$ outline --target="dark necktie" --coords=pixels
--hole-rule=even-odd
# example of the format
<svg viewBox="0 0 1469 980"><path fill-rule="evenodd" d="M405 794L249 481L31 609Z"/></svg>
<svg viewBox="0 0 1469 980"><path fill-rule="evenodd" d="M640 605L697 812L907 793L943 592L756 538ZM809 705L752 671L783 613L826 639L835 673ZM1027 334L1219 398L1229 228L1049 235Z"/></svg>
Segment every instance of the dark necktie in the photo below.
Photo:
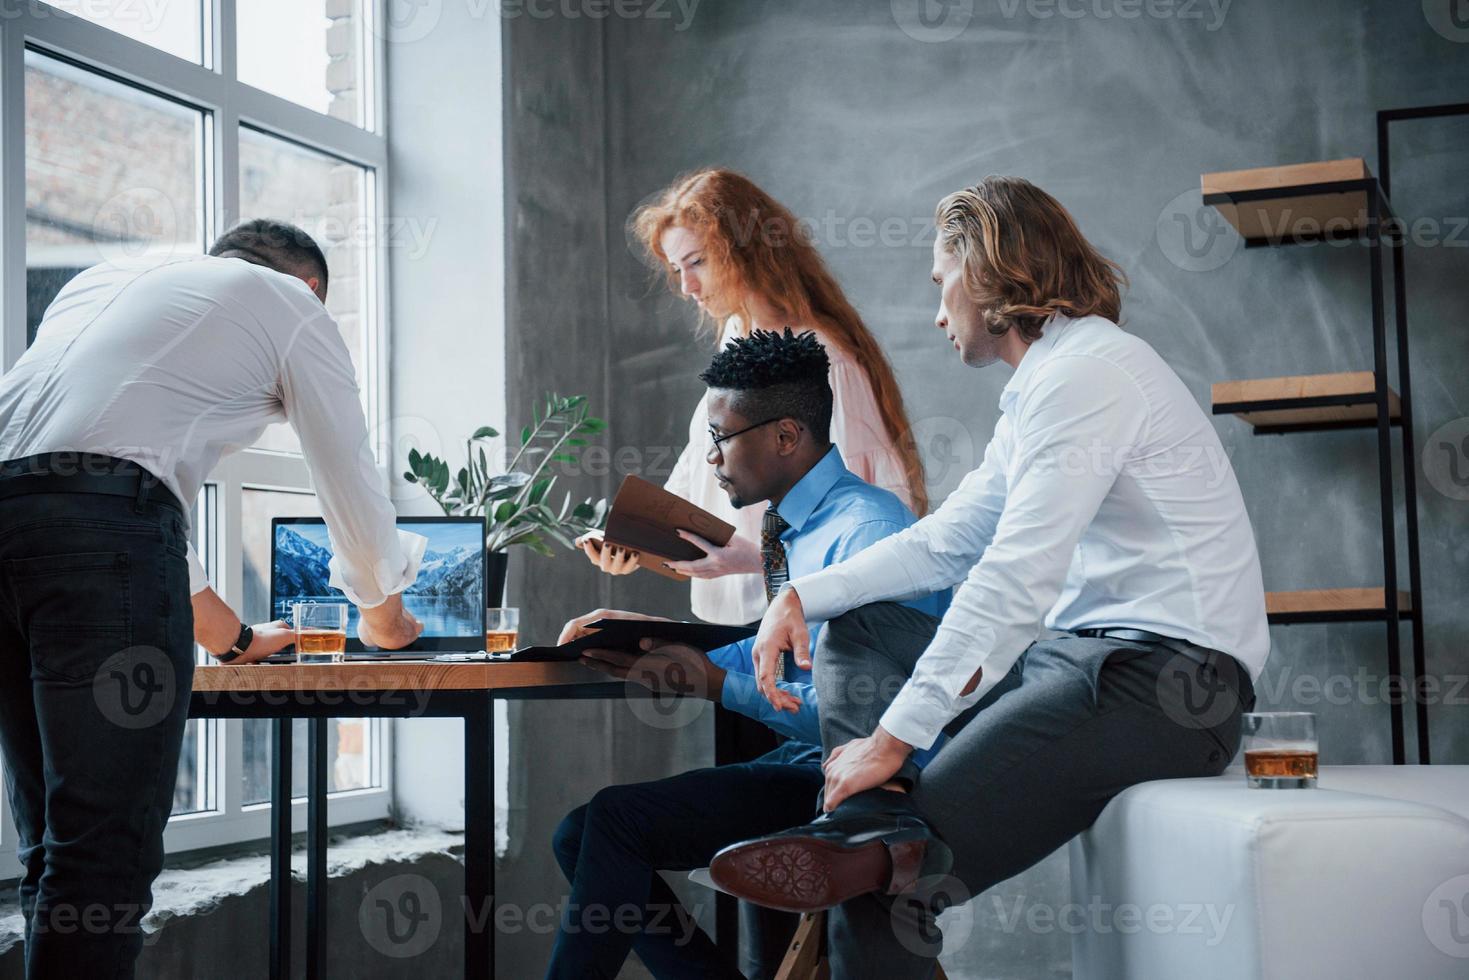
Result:
<svg viewBox="0 0 1469 980"><path fill-rule="evenodd" d="M789 573L785 548L780 536L791 526L779 514L771 504L764 514L762 522L761 547L764 581L767 600L773 600L776 594L789 579ZM784 676L784 654L777 661L775 678L780 681Z"/></svg>

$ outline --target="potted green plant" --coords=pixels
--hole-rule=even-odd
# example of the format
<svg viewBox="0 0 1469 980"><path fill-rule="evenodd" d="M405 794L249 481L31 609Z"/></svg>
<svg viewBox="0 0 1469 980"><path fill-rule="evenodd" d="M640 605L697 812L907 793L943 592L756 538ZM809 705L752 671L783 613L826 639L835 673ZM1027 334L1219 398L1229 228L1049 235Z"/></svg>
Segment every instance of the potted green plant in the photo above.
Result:
<svg viewBox="0 0 1469 980"><path fill-rule="evenodd" d="M518 545L552 558L552 541L573 549L575 536L604 526L608 509L608 501L587 499L573 505L568 493L558 509L548 501L558 476L545 472L553 462L576 463L589 438L606 430L606 422L590 415L585 396L562 397L553 393L532 408L532 422L520 431L520 445L502 472L492 473L486 443L499 437L497 429L483 425L466 440L466 464L451 478L449 464L436 456L410 449L405 480L422 486L447 515L485 516L487 521L486 550L487 604L502 605L509 548Z"/></svg>

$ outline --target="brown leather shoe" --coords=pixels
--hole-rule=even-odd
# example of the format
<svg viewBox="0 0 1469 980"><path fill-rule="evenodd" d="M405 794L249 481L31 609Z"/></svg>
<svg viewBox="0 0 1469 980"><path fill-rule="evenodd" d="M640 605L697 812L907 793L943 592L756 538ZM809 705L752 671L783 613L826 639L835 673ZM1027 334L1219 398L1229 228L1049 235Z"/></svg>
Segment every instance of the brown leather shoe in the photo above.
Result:
<svg viewBox="0 0 1469 980"><path fill-rule="evenodd" d="M763 906L793 912L810 912L829 908L871 891L897 895L911 889L921 877L947 873L952 864L951 851L917 810L908 794L877 789L854 795L831 812L802 827L728 846L716 854L710 866L710 876L722 890Z"/></svg>

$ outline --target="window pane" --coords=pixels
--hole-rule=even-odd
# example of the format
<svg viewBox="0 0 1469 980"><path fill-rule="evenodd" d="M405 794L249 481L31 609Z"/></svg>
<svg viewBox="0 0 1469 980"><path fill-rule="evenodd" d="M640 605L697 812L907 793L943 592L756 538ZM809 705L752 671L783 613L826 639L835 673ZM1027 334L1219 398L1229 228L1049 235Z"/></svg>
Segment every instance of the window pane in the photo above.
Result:
<svg viewBox="0 0 1469 980"><path fill-rule="evenodd" d="M361 380L365 356L363 342L368 333L371 308L369 301L373 273L368 196L369 173L366 169L249 128L242 128L240 135L240 205L242 219L273 218L291 222L309 232L325 252L329 270L327 308L336 319ZM299 452L299 443L289 425L270 426L255 447L288 452Z"/></svg>
<svg viewBox="0 0 1469 980"><path fill-rule="evenodd" d="M308 493L246 487L242 491L242 530L244 614L250 623L270 619L270 535L272 518L279 516L321 516L315 495ZM333 719L328 724L329 791L340 791L381 785L376 773L376 738L379 726L368 719ZM269 801L271 772L270 753L271 722L256 719L243 722L244 789L243 802L247 805ZM307 728L305 720L297 720L293 728L292 795L305 796L307 774Z"/></svg>
<svg viewBox="0 0 1469 980"><path fill-rule="evenodd" d="M363 80L362 0L248 0L237 5L238 76L241 81L322 113L359 125L363 124L363 107L366 102Z"/></svg>
<svg viewBox="0 0 1469 980"><path fill-rule="evenodd" d="M27 339L30 343L44 311L61 287L81 270L100 262L147 263L175 255L202 252L202 114L178 104L29 50L25 57Z"/></svg>
<svg viewBox="0 0 1469 980"><path fill-rule="evenodd" d="M93 22L119 33L195 63L202 63L202 30L201 7L199 0L171 0L147 2L140 0L46 0L51 6Z"/></svg>

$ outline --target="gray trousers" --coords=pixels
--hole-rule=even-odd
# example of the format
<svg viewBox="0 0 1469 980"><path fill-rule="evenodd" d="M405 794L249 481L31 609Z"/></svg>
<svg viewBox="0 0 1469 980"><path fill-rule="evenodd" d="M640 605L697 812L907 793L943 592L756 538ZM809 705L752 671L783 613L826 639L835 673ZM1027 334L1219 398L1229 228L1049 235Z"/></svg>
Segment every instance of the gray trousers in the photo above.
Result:
<svg viewBox="0 0 1469 980"><path fill-rule="evenodd" d="M1031 644L996 687L945 729L951 738L921 773L911 768L901 775L916 776L914 800L954 852L953 873L899 897L866 895L830 911L827 925L833 976L844 980L930 978L943 943L931 910L962 902L1034 865L1092 824L1108 801L1127 786L1155 779L1217 775L1231 762L1240 742L1240 713L1253 709L1254 694L1247 674L1232 657L1178 641L1169 645L1068 635ZM813 659L825 754L852 739L869 735L935 634L939 620L895 603L878 603L850 611L825 625Z"/></svg>

